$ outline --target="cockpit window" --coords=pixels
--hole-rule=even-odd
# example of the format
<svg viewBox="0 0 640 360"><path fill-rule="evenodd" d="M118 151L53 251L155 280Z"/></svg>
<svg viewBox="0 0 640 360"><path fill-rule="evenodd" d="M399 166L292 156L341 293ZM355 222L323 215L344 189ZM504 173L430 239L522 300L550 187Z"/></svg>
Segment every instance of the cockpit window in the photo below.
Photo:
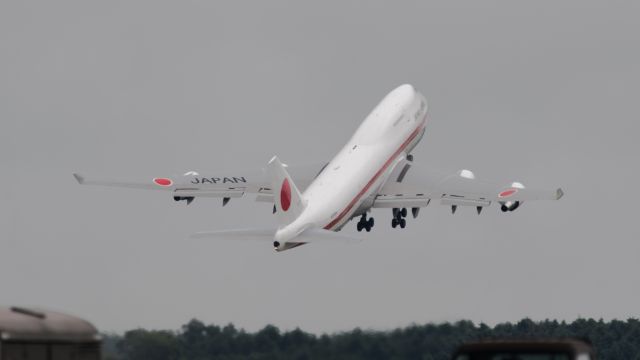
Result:
<svg viewBox="0 0 640 360"><path fill-rule="evenodd" d="M393 126L395 126L399 123L400 123L403 118L404 118L404 114L402 114L394 121Z"/></svg>
<svg viewBox="0 0 640 360"><path fill-rule="evenodd" d="M327 163L323 165L319 172L318 172L314 178L314 179L318 177L324 170L328 165L329 163L328 161Z"/></svg>

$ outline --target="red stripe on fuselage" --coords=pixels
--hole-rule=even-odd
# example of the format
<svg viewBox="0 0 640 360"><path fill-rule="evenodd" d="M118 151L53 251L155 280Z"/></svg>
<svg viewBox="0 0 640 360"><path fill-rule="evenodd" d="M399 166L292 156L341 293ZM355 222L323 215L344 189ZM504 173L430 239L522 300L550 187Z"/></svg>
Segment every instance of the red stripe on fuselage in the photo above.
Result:
<svg viewBox="0 0 640 360"><path fill-rule="evenodd" d="M369 189L377 179L389 166L397 157L415 138L423 128L425 121L423 120L421 124L407 139L385 163L382 168L378 170L374 176L338 216L338 217L325 226L324 229L330 229L340 222L343 217L349 213L349 212L358 201Z"/></svg>

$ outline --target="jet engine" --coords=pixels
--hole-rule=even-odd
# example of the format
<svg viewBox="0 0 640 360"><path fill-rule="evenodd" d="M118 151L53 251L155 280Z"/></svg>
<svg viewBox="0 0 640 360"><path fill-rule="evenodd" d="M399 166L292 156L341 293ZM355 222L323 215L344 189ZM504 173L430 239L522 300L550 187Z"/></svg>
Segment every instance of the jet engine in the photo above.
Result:
<svg viewBox="0 0 640 360"><path fill-rule="evenodd" d="M191 196L187 197L178 196L174 196L174 200L177 201L186 201L187 205L189 205L194 199L195 198Z"/></svg>
<svg viewBox="0 0 640 360"><path fill-rule="evenodd" d="M510 201L506 202L502 202L501 204L501 208L502 212L513 211L517 209L521 204L521 202L519 201Z"/></svg>

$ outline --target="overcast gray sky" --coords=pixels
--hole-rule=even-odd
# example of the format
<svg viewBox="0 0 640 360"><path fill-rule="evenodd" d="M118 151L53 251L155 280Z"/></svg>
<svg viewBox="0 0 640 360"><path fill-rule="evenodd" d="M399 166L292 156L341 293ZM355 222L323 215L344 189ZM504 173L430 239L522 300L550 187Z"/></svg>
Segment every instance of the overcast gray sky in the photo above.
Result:
<svg viewBox="0 0 640 360"><path fill-rule="evenodd" d="M525 317L571 319L581 316L609 319L639 316L640 231L638 225L638 96L640 92L640 7L636 1L319 1L11 1L0 2L0 159L3 168L0 207L0 304L38 305L74 313L92 320L100 329L121 331L135 327L176 328L193 317L216 324L231 322L252 331L268 324L317 332L345 330L354 327L384 329L416 323L469 319L493 324ZM221 242L186 239L193 231L274 225L269 205L244 198L222 208L218 199L197 200L187 207L162 193L77 186L71 174L76 171L99 174L161 176L188 171L263 167L274 153L291 164L323 162L335 154L372 108L388 91L405 82L413 83L429 99L431 118L425 137L414 152L418 165L454 170L470 167L480 177L551 188L562 186L567 195L559 202L527 203L516 212L504 215L494 205L478 217L473 209L461 208L454 217L441 205L428 207L402 231L390 229L390 210L374 210L377 225L364 242L354 245L311 245L276 254L270 244ZM353 222L344 231L355 232Z"/></svg>

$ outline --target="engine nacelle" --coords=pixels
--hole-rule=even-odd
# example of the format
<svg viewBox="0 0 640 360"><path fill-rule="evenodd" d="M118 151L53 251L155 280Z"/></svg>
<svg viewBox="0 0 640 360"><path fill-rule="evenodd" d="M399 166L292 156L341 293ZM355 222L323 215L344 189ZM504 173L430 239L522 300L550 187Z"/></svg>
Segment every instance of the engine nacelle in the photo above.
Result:
<svg viewBox="0 0 640 360"><path fill-rule="evenodd" d="M517 209L521 204L521 202L519 201L510 201L506 202L502 202L501 204L501 208L502 212L513 211Z"/></svg>
<svg viewBox="0 0 640 360"><path fill-rule="evenodd" d="M194 199L194 197L188 197L174 196L174 201L186 201L188 206Z"/></svg>

